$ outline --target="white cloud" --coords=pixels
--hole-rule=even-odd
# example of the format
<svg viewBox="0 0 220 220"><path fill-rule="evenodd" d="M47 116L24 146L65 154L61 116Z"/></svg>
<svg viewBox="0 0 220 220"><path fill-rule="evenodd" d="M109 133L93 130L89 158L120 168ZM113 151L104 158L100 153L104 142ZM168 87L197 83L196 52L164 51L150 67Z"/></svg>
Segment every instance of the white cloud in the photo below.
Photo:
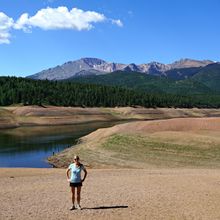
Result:
<svg viewBox="0 0 220 220"><path fill-rule="evenodd" d="M84 11L80 9L74 8L73 7L70 11L67 7L62 6L55 8L48 7L40 10L34 15L30 17L28 13L23 14L15 21L2 12L0 12L0 44L6 43L10 43L10 33L11 29L23 30L25 32L31 32L32 28L36 27L45 30L69 29L80 31L85 30L89 30L93 28L94 23L111 21L110 22L120 27L124 26L120 19L116 19L106 18L105 15L94 11Z"/></svg>
<svg viewBox="0 0 220 220"><path fill-rule="evenodd" d="M28 15L29 14L25 13L21 15L19 19L18 19L14 25L14 28L17 29L21 29L26 32L30 32L29 30L31 29L31 25L29 23L28 25L29 20Z"/></svg>
<svg viewBox="0 0 220 220"><path fill-rule="evenodd" d="M4 14L5 13L0 12L0 44L7 43L5 44L9 44L10 42L10 36L11 36L9 32L12 27L14 22L13 19Z"/></svg>
<svg viewBox="0 0 220 220"><path fill-rule="evenodd" d="M120 27L123 27L123 24L121 20L119 19L116 20L112 19L111 18L112 24L115 24Z"/></svg>
<svg viewBox="0 0 220 220"><path fill-rule="evenodd" d="M47 7L49 8L39 10L35 15L31 17L26 13L21 15L20 17L15 24L14 28L18 29L22 29L26 31L32 27L37 27L45 30L68 29L72 29L80 31L83 30L89 30L93 27L92 23L102 22L106 20L106 17L102 14L92 11L84 11L80 9L74 8L73 9L69 11L68 8L64 7L53 8Z"/></svg>

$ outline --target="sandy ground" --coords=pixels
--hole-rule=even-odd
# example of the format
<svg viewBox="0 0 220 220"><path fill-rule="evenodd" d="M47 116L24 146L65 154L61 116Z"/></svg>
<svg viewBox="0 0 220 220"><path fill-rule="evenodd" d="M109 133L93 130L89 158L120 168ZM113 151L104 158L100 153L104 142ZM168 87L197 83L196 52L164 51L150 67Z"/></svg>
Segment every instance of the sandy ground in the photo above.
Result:
<svg viewBox="0 0 220 220"><path fill-rule="evenodd" d="M160 108L155 109L151 108L145 108L141 107L135 108L130 107L100 108L91 108L69 107L65 107L47 106L43 107L35 106L17 106L11 107L0 107L0 128L10 128L24 126L52 125L60 125L75 124L91 122L98 121L113 121L118 120L143 119L145 120L160 119L190 117L220 117L220 113L219 109L200 109L194 108L190 109Z"/></svg>
<svg viewBox="0 0 220 220"><path fill-rule="evenodd" d="M70 190L67 183L64 169L16 169L0 168L0 220L17 219L25 220L32 219L88 219L165 219L169 220L176 219L209 219L211 220L220 219L220 170L204 169L150 169L140 170L130 169L119 170L109 169L103 170L92 169L88 170L88 177L85 182L82 191L82 210L68 211L71 205L70 194Z"/></svg>

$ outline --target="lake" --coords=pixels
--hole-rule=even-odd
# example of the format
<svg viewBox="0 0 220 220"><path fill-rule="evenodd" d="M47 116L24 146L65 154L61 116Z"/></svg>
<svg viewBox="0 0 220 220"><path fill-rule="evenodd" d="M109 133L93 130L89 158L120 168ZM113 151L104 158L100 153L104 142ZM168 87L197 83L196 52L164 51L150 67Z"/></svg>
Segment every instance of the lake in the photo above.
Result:
<svg viewBox="0 0 220 220"><path fill-rule="evenodd" d="M53 126L22 127L11 129L4 129L0 130L0 167L24 167L43 168L47 168L52 166L46 162L46 158L66 148L76 144L77 139L97 129L102 127L109 127L117 123L115 122L97 122L93 123L81 124L75 125Z"/></svg>

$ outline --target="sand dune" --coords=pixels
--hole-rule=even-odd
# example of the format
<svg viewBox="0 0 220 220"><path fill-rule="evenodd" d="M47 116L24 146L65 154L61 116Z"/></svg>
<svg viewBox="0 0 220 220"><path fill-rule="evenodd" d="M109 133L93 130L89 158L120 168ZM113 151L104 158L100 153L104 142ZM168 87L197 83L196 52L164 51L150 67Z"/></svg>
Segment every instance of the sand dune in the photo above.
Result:
<svg viewBox="0 0 220 220"><path fill-rule="evenodd" d="M68 209L71 205L70 194L70 190L66 181L65 170L61 169L0 169L0 220L6 220L53 219L61 220L76 219L119 219L135 219L140 220L145 219L156 220L160 219L169 220L173 219L184 220L198 219L213 220L220 219L220 170L208 169L159 169L137 170L133 169L129 170L109 170L88 170L88 177L83 186L81 203L83 210L69 211Z"/></svg>

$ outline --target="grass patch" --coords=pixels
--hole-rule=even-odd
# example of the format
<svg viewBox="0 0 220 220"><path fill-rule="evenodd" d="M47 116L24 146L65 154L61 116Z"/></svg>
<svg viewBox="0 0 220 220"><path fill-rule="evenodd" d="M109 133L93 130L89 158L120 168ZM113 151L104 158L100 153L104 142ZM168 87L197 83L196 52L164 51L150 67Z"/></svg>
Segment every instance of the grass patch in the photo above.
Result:
<svg viewBox="0 0 220 220"><path fill-rule="evenodd" d="M181 143L164 142L157 138L149 136L150 137L145 137L137 135L131 135L117 134L108 138L100 147L104 150L113 153L114 157L118 158L118 159L155 165L159 166L174 167L211 167L216 166L220 167L220 144L217 142L213 142L211 146L199 147L199 139L198 142L198 147L196 144L194 139L193 145Z"/></svg>

